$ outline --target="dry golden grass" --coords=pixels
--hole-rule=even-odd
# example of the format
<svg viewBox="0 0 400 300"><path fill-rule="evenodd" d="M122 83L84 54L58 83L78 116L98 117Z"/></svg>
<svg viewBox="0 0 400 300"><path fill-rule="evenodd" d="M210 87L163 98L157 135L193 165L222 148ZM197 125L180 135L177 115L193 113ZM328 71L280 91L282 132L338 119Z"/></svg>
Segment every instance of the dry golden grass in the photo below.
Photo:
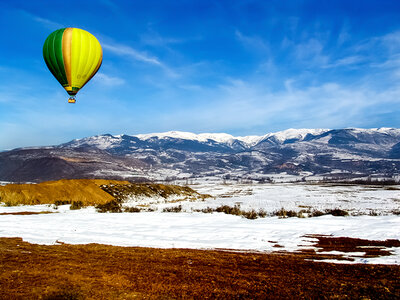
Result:
<svg viewBox="0 0 400 300"><path fill-rule="evenodd" d="M209 251L182 249L161 249L109 246L96 244L82 245L71 245L65 244L50 246L29 244L18 238L0 238L0 299L194 299L340 299L344 298L357 299L400 299L400 266L370 265L348 265L312 262L303 260L304 254L284 254L237 253L226 251Z"/></svg>
<svg viewBox="0 0 400 300"><path fill-rule="evenodd" d="M193 199L200 200L211 196L200 194L188 187L150 183L131 183L127 181L108 180L100 179L72 179L68 180L49 181L37 184L9 184L5 186L0 186L0 202L4 202L8 206L21 205L52 204L71 204L71 209L77 209L87 206L95 206L103 212L110 211L109 206L115 207L114 212L121 211L121 206L124 200L129 196L162 197L166 199L171 196L181 196L180 201Z"/></svg>
<svg viewBox="0 0 400 300"><path fill-rule="evenodd" d="M72 180L68 180L50 181L37 184L9 184L5 186L0 186L0 201L5 203L10 206L22 204L24 205L47 204L53 204L58 201L71 203L76 202L81 202L83 206L87 206L106 203L115 199L111 195L102 190L99 186L106 184L130 184L126 181L103 180L97 179L76 179Z"/></svg>

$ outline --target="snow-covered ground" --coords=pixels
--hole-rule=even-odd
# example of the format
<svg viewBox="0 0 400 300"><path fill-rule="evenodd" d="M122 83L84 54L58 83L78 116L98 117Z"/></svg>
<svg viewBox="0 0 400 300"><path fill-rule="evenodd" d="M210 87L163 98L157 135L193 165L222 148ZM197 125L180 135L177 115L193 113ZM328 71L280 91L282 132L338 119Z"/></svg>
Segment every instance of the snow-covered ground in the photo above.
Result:
<svg viewBox="0 0 400 300"><path fill-rule="evenodd" d="M212 182L204 182L191 186L200 192L215 196L204 201L171 203L150 202L144 198L140 200L159 209L154 212L128 213L97 213L93 207L77 210L69 210L69 206L61 206L57 209L48 205L10 207L0 206L0 213L8 213L22 211L52 211L57 213L49 214L21 215L0 215L0 237L20 237L29 242L47 244L54 244L58 241L68 243L98 243L127 246L200 248L201 249L222 248L258 251L295 251L310 247L314 240L303 236L313 234L320 234L338 237L349 237L375 240L400 239L400 216L391 212L400 209L400 190L393 188L377 188L365 186L341 186L294 184L243 184L239 185L219 184ZM192 210L208 207L216 207L224 204L232 206L240 202L242 210L261 209L270 212L282 208L298 211L306 207L322 210L329 208L340 208L359 216L337 217L329 215L310 218L293 218L281 219L277 217L269 217L252 220L222 213L199 213ZM394 255L375 258L365 258L353 253L354 263L375 263L400 264L400 248L388 248ZM166 206L175 206L182 205L183 213L163 213L162 208ZM379 216L368 216L371 211ZM277 243L282 247L276 248Z"/></svg>
<svg viewBox="0 0 400 300"><path fill-rule="evenodd" d="M210 194L216 198L208 198L205 202L187 203L183 204L184 209L189 211L192 207L196 208L215 207L222 205L228 205L239 204L243 210L257 209L263 209L265 212L270 213L281 209L297 211L310 209L323 211L327 209L333 209L337 208L348 211L349 215L361 215L365 214L390 215L395 211L400 212L400 186L360 186L354 185L306 184L280 183L282 184L216 184L213 182L204 181L198 184L191 185L192 188L201 193Z"/></svg>

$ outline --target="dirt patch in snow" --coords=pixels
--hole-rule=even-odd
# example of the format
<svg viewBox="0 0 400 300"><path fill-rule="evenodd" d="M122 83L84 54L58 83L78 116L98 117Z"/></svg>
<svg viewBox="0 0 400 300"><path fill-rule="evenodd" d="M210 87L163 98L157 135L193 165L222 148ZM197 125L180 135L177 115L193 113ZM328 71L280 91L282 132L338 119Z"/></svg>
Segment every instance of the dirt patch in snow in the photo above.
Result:
<svg viewBox="0 0 400 300"><path fill-rule="evenodd" d="M317 240L312 245L306 246L297 253L301 254L305 258L317 260L323 260L328 259L353 261L357 258L372 258L392 255L391 249L400 247L400 240L390 239L382 241L345 237L337 237L326 235L319 235L312 234L303 236L307 239Z"/></svg>
<svg viewBox="0 0 400 300"><path fill-rule="evenodd" d="M33 215L46 214L55 213L53 212L48 211L34 212L25 211L23 212L16 212L4 213L0 213L0 215Z"/></svg>

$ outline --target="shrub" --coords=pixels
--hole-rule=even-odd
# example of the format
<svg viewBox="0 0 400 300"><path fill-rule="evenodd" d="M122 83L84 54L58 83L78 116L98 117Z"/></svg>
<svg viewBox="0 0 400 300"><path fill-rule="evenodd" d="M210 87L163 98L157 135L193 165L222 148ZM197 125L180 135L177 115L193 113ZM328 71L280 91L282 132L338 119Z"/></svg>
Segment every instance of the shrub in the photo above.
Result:
<svg viewBox="0 0 400 300"><path fill-rule="evenodd" d="M273 215L277 216L281 218L294 217L298 216L297 212L296 212L292 210L287 210L283 208L282 208L279 210L274 212Z"/></svg>
<svg viewBox="0 0 400 300"><path fill-rule="evenodd" d="M317 217L322 216L325 214L321 211L317 210L313 210L310 214L310 217Z"/></svg>
<svg viewBox="0 0 400 300"><path fill-rule="evenodd" d="M340 208L337 208L333 209L328 209L324 212L326 212L326 214L330 214L334 216L347 216L350 214L347 211L339 209Z"/></svg>
<svg viewBox="0 0 400 300"><path fill-rule="evenodd" d="M235 207L231 207L227 205L224 205L216 208L216 212L223 212L227 214L238 215L238 216L242 215L242 211L240 209L240 205L237 205L237 204L233 206Z"/></svg>
<svg viewBox="0 0 400 300"><path fill-rule="evenodd" d="M82 201L73 201L70 207L70 210L76 210L80 209L84 206Z"/></svg>
<svg viewBox="0 0 400 300"><path fill-rule="evenodd" d="M55 202L54 200L54 205L57 206L71 204L71 201L69 200L56 200Z"/></svg>
<svg viewBox="0 0 400 300"><path fill-rule="evenodd" d="M16 206L18 204L15 204L10 201L5 201L4 204L6 207Z"/></svg>
<svg viewBox="0 0 400 300"><path fill-rule="evenodd" d="M124 207L124 212L132 213L136 213L141 212L141 209L137 207Z"/></svg>
<svg viewBox="0 0 400 300"><path fill-rule="evenodd" d="M115 200L113 200L104 204L100 204L96 206L97 211L101 213L110 212L114 213L118 213L122 212L121 206L122 205Z"/></svg>
<svg viewBox="0 0 400 300"><path fill-rule="evenodd" d="M241 215L244 217L248 219L257 219L258 217L258 213L253 209L250 211L243 211L242 210Z"/></svg>
<svg viewBox="0 0 400 300"><path fill-rule="evenodd" d="M240 209L240 206L241 205L237 204L233 207L226 205L225 205L215 208L208 207L206 208L194 210L192 211L199 212L208 213L219 212L223 212L223 213L235 215L244 217L248 219L256 219L259 217L263 218L267 216L267 212L266 212L262 209L261 208L258 212L253 209L249 211L245 211Z"/></svg>
<svg viewBox="0 0 400 300"><path fill-rule="evenodd" d="M297 212L292 210L288 210L287 213L287 217L294 217L298 216L298 213Z"/></svg>
<svg viewBox="0 0 400 300"><path fill-rule="evenodd" d="M196 212L208 213L212 213L216 211L216 210L210 207L208 207L203 209L197 210L193 210Z"/></svg>
<svg viewBox="0 0 400 300"><path fill-rule="evenodd" d="M179 206L169 207L164 208L163 211L164 212L176 212L174 213L180 212L182 211L182 207L180 204Z"/></svg>
<svg viewBox="0 0 400 300"><path fill-rule="evenodd" d="M260 209L258 213L258 216L261 218L265 218L267 214L267 212L266 212L262 209Z"/></svg>

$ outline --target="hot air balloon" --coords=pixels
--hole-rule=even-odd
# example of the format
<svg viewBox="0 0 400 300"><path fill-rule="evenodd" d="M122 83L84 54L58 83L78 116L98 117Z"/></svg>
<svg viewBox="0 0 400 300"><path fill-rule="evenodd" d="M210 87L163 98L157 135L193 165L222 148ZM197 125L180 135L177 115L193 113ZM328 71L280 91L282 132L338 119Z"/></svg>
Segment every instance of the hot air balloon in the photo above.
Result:
<svg viewBox="0 0 400 300"><path fill-rule="evenodd" d="M43 56L47 66L51 72L68 93L70 96L68 100L69 103L75 103L75 97L79 90L94 76L101 66L102 60L102 49L100 44L96 38L90 33L84 30L76 28L63 28L55 31L50 34L45 41L43 48Z"/></svg>

